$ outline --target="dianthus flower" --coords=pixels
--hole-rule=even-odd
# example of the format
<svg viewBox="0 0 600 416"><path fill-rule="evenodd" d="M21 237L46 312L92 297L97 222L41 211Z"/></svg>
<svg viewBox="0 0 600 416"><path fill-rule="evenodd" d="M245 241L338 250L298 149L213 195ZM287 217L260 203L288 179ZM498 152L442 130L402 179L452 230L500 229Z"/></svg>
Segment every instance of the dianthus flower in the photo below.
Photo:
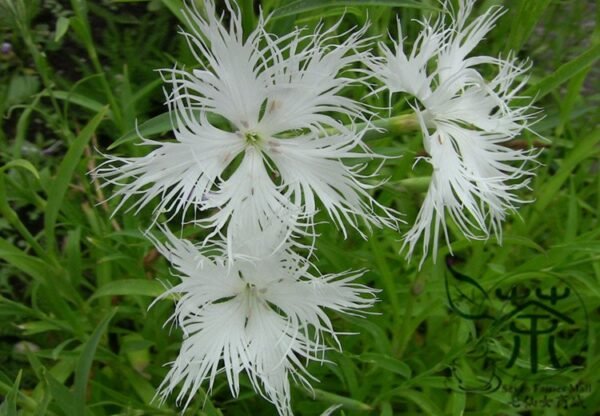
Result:
<svg viewBox="0 0 600 416"><path fill-rule="evenodd" d="M445 2L443 15L433 22L426 21L409 54L405 53L401 27L398 22L398 38L393 41L393 50L382 43L383 57L373 59L370 64L373 75L381 80L389 93L404 93L412 96L411 102L420 122L424 147L429 156L422 158L433 166L431 183L414 225L405 237L404 244L411 256L419 240L423 239L423 262L432 241L434 257L437 252L440 233L449 241L445 216L446 212L468 239L485 239L494 233L501 242L502 224L507 212L514 210L520 200L515 191L528 185L531 172L524 167L535 155L532 151L509 147L509 142L528 127L532 114L529 106L511 106L511 102L526 83L528 64L519 62L511 56L506 59L482 55L471 56L473 51L495 24L502 12L502 8L491 8L468 24L475 0L460 0L458 12L451 11L449 2ZM494 69L496 74L491 80L486 80L482 72L486 69Z"/></svg>
<svg viewBox="0 0 600 416"><path fill-rule="evenodd" d="M344 88L362 80L363 76L354 67L366 58L363 36L365 29L336 35L337 25L327 31L319 27L313 34L297 29L280 38L266 32L264 19L260 18L257 28L244 38L239 10L226 2L229 14L218 17L213 1L205 1L205 18L195 8L184 10L191 32L183 33L199 65L191 70L176 68L162 71L164 80L172 87L166 99L173 119L175 141L169 142L143 140L143 145L154 148L147 156L132 158L112 157L96 172L108 182L119 186L114 196L123 196L119 206L135 195L139 198L131 208L140 208L157 199L156 215L166 212L182 214L193 208L197 223L211 230L210 236L245 223L265 224L273 217L286 221L291 218L300 218L309 225L320 204L345 234L345 223L357 228L359 217L376 226L395 226L394 212L379 205L368 193L376 185L366 182L376 173L366 174L364 160L374 156L361 141L362 131L354 127L356 120L365 121L365 110L360 103L340 94Z"/></svg>
<svg viewBox="0 0 600 416"><path fill-rule="evenodd" d="M232 246L222 245L205 246L200 249L188 241L179 239L166 230L167 242L161 243L154 239L157 248L170 262L181 281L161 297L174 295L177 299L175 312L171 319L183 331L184 337L179 354L159 389L160 396L164 399L180 384L181 389L177 397L178 402L184 401L186 408L200 387L205 384L211 392L218 374L225 372L232 395L237 397L240 390L239 374L245 372L256 391L275 405L280 415L291 415L289 377L309 388L311 376L304 366L312 359L323 363L326 346L323 339L328 335L339 345L332 323L325 309L342 313L358 314L375 302L374 290L354 282L363 272L350 272L320 276L311 272L312 264L292 250L298 246L281 233L282 228L270 226L263 231L251 232L246 228L241 234L244 238L236 241ZM233 254L226 254L225 249L233 250Z"/></svg>

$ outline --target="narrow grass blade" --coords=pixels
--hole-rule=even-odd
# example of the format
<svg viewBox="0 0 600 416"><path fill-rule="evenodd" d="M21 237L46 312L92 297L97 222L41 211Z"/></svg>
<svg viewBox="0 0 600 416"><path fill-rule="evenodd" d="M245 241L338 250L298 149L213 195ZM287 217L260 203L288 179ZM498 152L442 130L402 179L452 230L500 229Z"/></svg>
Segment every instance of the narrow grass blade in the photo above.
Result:
<svg viewBox="0 0 600 416"><path fill-rule="evenodd" d="M400 375L406 379L410 379L412 372L410 367L405 363L395 358L385 354L375 353L364 353L359 356L359 358L361 361L374 364L386 370Z"/></svg>
<svg viewBox="0 0 600 416"><path fill-rule="evenodd" d="M584 160L596 154L600 151L596 146L600 141L600 130L595 130L587 136L580 140L572 151L567 156L562 163L557 173L547 180L538 191L535 206L537 212L543 212L547 207L565 182L570 176L575 168Z"/></svg>
<svg viewBox="0 0 600 416"><path fill-rule="evenodd" d="M182 0L161 0L162 4L168 8L171 12L179 21L183 26L187 26L188 23L184 15L182 10L183 8L183 4Z"/></svg>
<svg viewBox="0 0 600 416"><path fill-rule="evenodd" d="M368 412L373 410L373 407L370 405L354 399L342 396L317 389L314 389L314 398L317 400L336 405L340 405L347 410Z"/></svg>
<svg viewBox="0 0 600 416"><path fill-rule="evenodd" d="M57 99L62 100L67 102L97 113L103 110L104 104L85 95L80 94L67 91L52 91L52 96ZM112 117L111 113L107 111L107 116ZM48 92L43 95L50 95Z"/></svg>
<svg viewBox="0 0 600 416"><path fill-rule="evenodd" d="M430 397L421 392L411 389L412 390L403 391L397 394L400 396L414 403L422 409L425 414L433 416L441 416L444 414L433 402Z"/></svg>
<svg viewBox="0 0 600 416"><path fill-rule="evenodd" d="M159 282L155 280L133 279L125 279L123 280L117 280L106 284L99 288L93 295L91 299L93 299L105 296L134 295L153 297L159 296L161 294L165 291L165 287Z"/></svg>
<svg viewBox="0 0 600 416"><path fill-rule="evenodd" d="M74 394L75 401L74 405L75 415L85 415L86 389L88 382L89 375L96 351L101 337L104 333L110 321L114 316L117 310L118 309L113 309L99 324L85 344L84 344L82 352L75 370L75 381L73 394Z"/></svg>
<svg viewBox="0 0 600 416"><path fill-rule="evenodd" d="M8 241L0 238L0 258L19 270L41 283L45 283L47 281L48 271L48 264L36 257L27 254Z"/></svg>
<svg viewBox="0 0 600 416"><path fill-rule="evenodd" d="M538 100L545 96L567 81L588 68L596 62L600 57L600 44L593 46L577 57L559 67L555 72L541 80L541 81L527 90L523 95L526 97L533 97Z"/></svg>
<svg viewBox="0 0 600 416"><path fill-rule="evenodd" d="M109 151L121 145L138 139L140 134L143 137L150 137L169 131L172 127L169 113L163 113L140 124L137 129L131 130L111 144L108 148Z"/></svg>
<svg viewBox="0 0 600 416"><path fill-rule="evenodd" d="M512 23L506 48L506 52L520 50L523 44L529 37L535 26L552 0L528 0L519 2L516 16L512 19Z"/></svg>
<svg viewBox="0 0 600 416"><path fill-rule="evenodd" d="M0 172L4 171L11 168L19 167L27 170L34 175L35 179L39 179L40 177L38 170L28 161L24 159L15 159L10 161L1 167L0 168Z"/></svg>
<svg viewBox="0 0 600 416"><path fill-rule="evenodd" d="M76 168L80 160L84 150L92 136L108 111L108 107L103 107L101 111L85 126L70 147L65 156L58 169L57 175L49 189L48 198L44 220L44 226L47 245L50 251L54 251L56 246L55 235L55 227L59 212L63 203L64 198Z"/></svg>
<svg viewBox="0 0 600 416"><path fill-rule="evenodd" d="M112 143L107 150L111 150L123 144L139 139L139 137L147 138L161 134L172 130L174 127L169 113L167 112L154 117L142 123L135 129L131 130ZM207 114L208 121L212 124L217 126L226 123L224 119L213 114ZM193 111L194 115L199 114L199 112Z"/></svg>
<svg viewBox="0 0 600 416"><path fill-rule="evenodd" d="M21 379L22 373L20 370L14 384L10 392L6 396L3 403L0 406L0 416L17 416L17 396L19 391L19 387Z"/></svg>
<svg viewBox="0 0 600 416"><path fill-rule="evenodd" d="M58 406L62 411L65 416L81 416L85 415L84 413L78 414L75 405L74 394L67 388L52 376L51 372L46 372L45 376L45 380L51 395Z"/></svg>

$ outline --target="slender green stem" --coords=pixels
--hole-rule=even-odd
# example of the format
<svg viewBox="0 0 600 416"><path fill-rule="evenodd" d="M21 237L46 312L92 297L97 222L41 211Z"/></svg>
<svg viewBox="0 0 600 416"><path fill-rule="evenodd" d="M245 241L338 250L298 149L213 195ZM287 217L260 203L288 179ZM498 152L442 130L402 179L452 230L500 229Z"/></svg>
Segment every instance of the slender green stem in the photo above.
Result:
<svg viewBox="0 0 600 416"><path fill-rule="evenodd" d="M407 191L414 192L425 192L429 187L431 180L431 176L423 176L419 177L414 177L403 179L398 181L394 181L386 182L385 186L389 188L396 189L400 188Z"/></svg>
<svg viewBox="0 0 600 416"><path fill-rule="evenodd" d="M351 127L359 131L367 129L363 136L363 140L374 140L393 135L408 133L416 131L420 128L416 114L413 113L409 114L405 114L377 120L369 122L365 122L348 125L346 127ZM339 131L334 128L327 128L326 133L334 134Z"/></svg>
<svg viewBox="0 0 600 416"><path fill-rule="evenodd" d="M395 116L389 118L377 120L371 123L376 129L369 129L362 138L365 140L372 140L388 136L391 134L400 134L412 132L419 129L419 123L415 113L406 114ZM358 127L365 125L363 122Z"/></svg>

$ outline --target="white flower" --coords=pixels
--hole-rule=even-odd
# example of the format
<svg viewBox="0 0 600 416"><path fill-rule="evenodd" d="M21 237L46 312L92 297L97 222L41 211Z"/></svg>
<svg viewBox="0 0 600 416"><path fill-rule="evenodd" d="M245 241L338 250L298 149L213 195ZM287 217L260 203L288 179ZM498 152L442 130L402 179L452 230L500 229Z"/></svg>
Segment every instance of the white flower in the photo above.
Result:
<svg viewBox="0 0 600 416"><path fill-rule="evenodd" d="M356 160L374 157L361 141L362 132L344 125L341 120L364 120L362 104L339 94L363 75L352 68L365 59L367 53L358 51L366 44L361 38L365 29L339 35L336 27L311 33L296 30L280 38L266 32L261 18L255 30L244 40L239 10L227 3L229 24L217 15L213 1L205 1L206 19L196 10L183 10L193 31L184 34L198 62L198 68L189 71L182 69L163 70L164 79L172 88L167 100L174 123L175 142L143 141L143 145L156 148L146 156L137 158L111 157L97 172L108 181L120 187L114 196L123 196L119 206L134 195L139 198L132 208L140 208L157 198L156 215L166 212L183 213L192 208L195 213L204 212L196 221L216 234L232 223L266 223L269 218L302 218L309 224L320 203L345 234L345 223L355 228L359 217L376 226L396 226L392 211L380 206L368 193L376 185L366 183L365 164Z"/></svg>
<svg viewBox="0 0 600 416"><path fill-rule="evenodd" d="M240 391L239 378L242 371L247 374L255 390L275 405L280 415L291 415L289 377L309 387L310 375L304 366L310 360L324 361L324 336L329 334L337 344L337 336L324 309L355 314L372 305L375 300L374 290L354 282L362 273L346 273L315 276L310 272L311 264L291 250L290 240L283 237L277 228L268 226L265 231L252 233L247 228L243 240L236 240L233 247L234 255L225 255L223 247L206 248L202 251L188 241L178 239L165 230L169 242L162 244L155 240L156 247L170 262L182 281L164 294L178 296L175 313L171 319L183 330L184 338L179 354L159 389L163 400L181 383L181 389L176 401L185 401L186 408L201 385L207 384L210 393L217 375L225 372L233 396L237 397Z"/></svg>
<svg viewBox="0 0 600 416"><path fill-rule="evenodd" d="M423 237L423 262L432 240L434 257L438 249L439 234L443 233L449 244L445 217L446 211L468 239L486 239L493 233L501 240L501 224L507 212L515 209L516 204L522 202L515 194L516 190L527 186L531 172L524 169L524 164L534 158L534 152L509 148L506 144L528 126L528 121L533 115L528 113L529 106L513 108L509 105L526 83L525 73L529 67L510 57L506 59L484 56L468 56L494 25L503 10L499 8L491 8L468 24L467 19L473 10L474 0L460 0L458 13L449 12L449 2L444 3L446 13L435 22L422 22L423 28L409 55L404 52L401 29L393 51L381 44L384 58L372 60L370 65L374 75L380 78L391 93L403 92L411 94L416 100L414 107L420 121L425 149L429 155L426 159L433 167L431 183L415 224L405 237L404 246L408 246L408 258L412 255L418 241ZM484 66L495 68L497 73L491 81L486 81L478 69ZM450 24L445 24L449 14Z"/></svg>

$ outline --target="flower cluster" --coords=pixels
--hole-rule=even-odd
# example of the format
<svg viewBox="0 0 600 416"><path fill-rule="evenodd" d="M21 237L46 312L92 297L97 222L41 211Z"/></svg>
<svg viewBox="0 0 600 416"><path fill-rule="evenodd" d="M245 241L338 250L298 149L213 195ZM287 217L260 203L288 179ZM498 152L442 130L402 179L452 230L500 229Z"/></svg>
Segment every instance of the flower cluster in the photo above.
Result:
<svg viewBox="0 0 600 416"><path fill-rule="evenodd" d="M494 8L468 23L475 0L461 0L457 14L447 5L438 20L422 22L423 29L406 55L400 22L392 50L381 43L382 56L373 56L372 39L364 38L366 28L339 33L339 24L329 29L320 26L312 34L298 28L280 38L268 32L262 16L253 32L245 37L239 8L225 0L226 12L220 16L212 0L206 0L201 14L193 3L184 10L190 32L182 32L198 63L197 67L164 69L160 72L168 88L167 101L173 124L174 141L166 142L142 139L142 145L150 149L146 156L130 158L111 156L95 172L109 184L117 185L113 197L121 197L117 210L135 196L134 211L153 203L153 220L180 218L204 231L204 238L196 244L176 237L163 225L158 226L167 241L150 236L158 250L169 260L181 281L162 295L177 297L175 312L170 321L182 329L185 340L157 394L164 399L180 385L177 401L187 406L203 384L211 390L218 374L224 373L234 397L240 393L240 374L245 373L256 391L276 406L279 415L291 415L289 378L310 388L311 376L304 366L310 361L325 361L326 337L341 345L326 310L360 315L374 303L376 291L356 282L364 272L319 275L310 261L316 235L315 213L322 209L346 237L349 228L367 239L362 227L399 227L398 212L379 203L372 195L379 171L368 171L368 159L387 159L372 152L362 140L375 115L365 104L345 96L346 87L359 84L372 88L374 79L384 84L378 90L407 94L421 127L426 159L433 167L431 183L415 223L403 240L410 256L422 238L424 259L431 241L436 253L440 231L449 243L445 217L446 212L468 238L486 238L492 233L500 237L502 220L519 200L514 191L527 185L528 171L522 166L534 157L531 152L506 145L526 127L531 116L528 107L511 108L511 102L525 83L523 76L528 68L511 57L507 59L469 55L492 28L502 11ZM485 66L496 68L496 76L488 82L478 69Z"/></svg>

